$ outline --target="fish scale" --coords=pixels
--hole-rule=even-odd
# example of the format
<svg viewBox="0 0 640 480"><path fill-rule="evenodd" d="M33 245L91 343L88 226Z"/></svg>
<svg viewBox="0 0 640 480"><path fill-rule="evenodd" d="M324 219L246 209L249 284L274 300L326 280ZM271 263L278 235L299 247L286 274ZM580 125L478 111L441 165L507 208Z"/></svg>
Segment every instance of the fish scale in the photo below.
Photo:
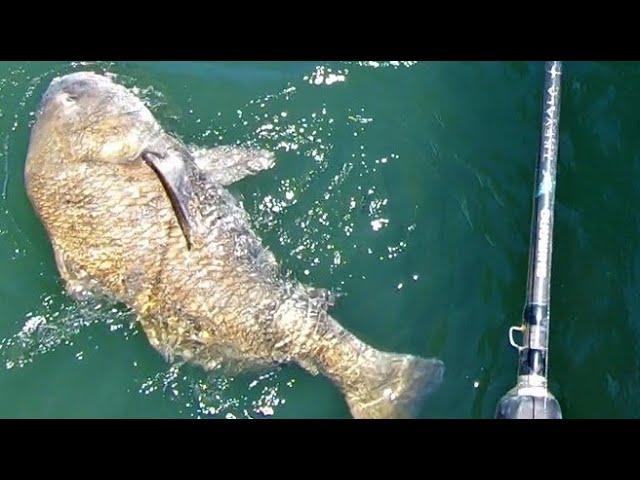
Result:
<svg viewBox="0 0 640 480"><path fill-rule="evenodd" d="M438 360L376 350L343 328L328 312L335 298L328 290L303 285L280 272L275 258L251 228L248 215L226 186L274 166L274 155L267 151L238 147L188 148L181 140L165 133L136 95L105 77L82 71L53 80L45 95L33 127L25 169L27 192L50 237L59 271L70 294L105 295L134 309L151 345L168 361L188 361L208 369L223 365L228 369L268 368L283 363L296 363L313 374L324 374L342 391L353 415L359 418L413 417L427 394L441 384L445 366ZM59 208L69 198L72 206Z"/></svg>

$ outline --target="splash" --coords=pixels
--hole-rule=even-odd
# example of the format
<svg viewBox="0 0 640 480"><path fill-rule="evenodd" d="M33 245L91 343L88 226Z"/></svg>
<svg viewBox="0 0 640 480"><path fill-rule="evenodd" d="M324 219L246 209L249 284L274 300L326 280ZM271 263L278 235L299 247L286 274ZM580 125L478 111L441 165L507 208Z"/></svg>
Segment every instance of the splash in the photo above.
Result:
<svg viewBox="0 0 640 480"><path fill-rule="evenodd" d="M417 61L357 61L359 62L352 62L361 67L374 68L391 68L395 69L402 68L408 68L412 67L418 63Z"/></svg>
<svg viewBox="0 0 640 480"><path fill-rule="evenodd" d="M194 418L208 418L245 419L272 417L278 408L287 403L282 391L292 387L296 381L277 369L261 374L234 376L226 374L222 368L212 372L189 371L195 369L185 364L174 364L165 371L159 372L146 379L140 386L139 392L144 395L162 394L179 404L179 412Z"/></svg>
<svg viewBox="0 0 640 480"><path fill-rule="evenodd" d="M337 83L341 83L345 81L349 73L349 69L340 69L334 73L330 67L318 65L312 74L303 77L303 80L312 85L318 86L323 84L328 86Z"/></svg>
<svg viewBox="0 0 640 480"><path fill-rule="evenodd" d="M43 297L41 307L34 312L29 312L20 331L12 336L0 340L0 360L6 369L21 368L47 353L53 351L61 345L73 346L74 338L78 336L83 329L99 322L103 322L110 326L110 330L127 330L126 336L136 333L133 321L133 317L130 311L117 308L114 304L89 302L81 303L71 303L61 295L57 296L49 295Z"/></svg>

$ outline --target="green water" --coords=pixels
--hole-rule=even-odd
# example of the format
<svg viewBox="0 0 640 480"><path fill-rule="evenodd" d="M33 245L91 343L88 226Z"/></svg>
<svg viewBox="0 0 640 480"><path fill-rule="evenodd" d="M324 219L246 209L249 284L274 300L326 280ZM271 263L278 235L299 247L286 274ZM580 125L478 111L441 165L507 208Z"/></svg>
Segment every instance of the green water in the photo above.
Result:
<svg viewBox="0 0 640 480"><path fill-rule="evenodd" d="M274 169L236 184L231 190L243 200L257 230L287 270L308 282L344 293L332 313L345 327L379 348L442 358L448 367L442 387L424 404L422 418L491 418L497 401L515 383L516 353L507 342L508 326L519 323L525 292L533 170L538 148L542 70L541 62L278 62L224 62L0 63L0 417L211 417L344 418L350 416L340 394L328 381L293 367L232 377L164 363L123 309L104 306L87 312L63 295L47 238L26 197L22 174L29 132L39 98L54 76L80 69L114 72L119 82L135 89L166 128L192 143L211 145L238 142L276 150L278 162ZM553 268L550 382L567 418L638 417L640 402L640 240L639 191L635 177L640 173L639 63L565 63Z"/></svg>

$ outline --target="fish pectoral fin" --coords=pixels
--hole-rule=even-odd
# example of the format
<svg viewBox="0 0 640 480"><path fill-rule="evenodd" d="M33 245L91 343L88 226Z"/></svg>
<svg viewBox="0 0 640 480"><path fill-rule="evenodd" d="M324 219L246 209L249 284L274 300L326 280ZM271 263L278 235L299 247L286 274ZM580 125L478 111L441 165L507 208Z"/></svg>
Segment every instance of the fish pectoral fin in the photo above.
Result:
<svg viewBox="0 0 640 480"><path fill-rule="evenodd" d="M142 157L146 164L155 172L163 186L172 206L186 241L188 249L191 249L196 229L196 221L191 204L195 199L194 189L188 166L189 159L179 152L169 150L161 154L153 151L143 151Z"/></svg>
<svg viewBox="0 0 640 480"><path fill-rule="evenodd" d="M275 165L275 157L274 153L266 150L231 146L222 146L211 148L206 148L191 146L190 151L194 158L195 162L199 169L211 176L215 181L225 186L232 184L248 176L256 174L261 171L271 168Z"/></svg>

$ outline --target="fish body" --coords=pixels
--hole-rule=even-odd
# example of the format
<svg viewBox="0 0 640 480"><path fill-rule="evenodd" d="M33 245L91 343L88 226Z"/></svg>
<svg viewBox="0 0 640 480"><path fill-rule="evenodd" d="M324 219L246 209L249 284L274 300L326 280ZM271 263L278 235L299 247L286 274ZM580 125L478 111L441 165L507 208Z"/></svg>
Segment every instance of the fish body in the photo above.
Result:
<svg viewBox="0 0 640 480"><path fill-rule="evenodd" d="M165 132L144 104L133 93L104 76L82 71L53 80L42 100L32 132L24 173L28 195L49 236L58 268L68 293L77 300L100 295L132 307L152 346L168 360L182 359L212 370L220 365L237 371L295 362L313 374L325 374L342 390L354 418L390 418L415 416L424 396L441 383L444 367L441 361L410 355L382 352L362 342L328 314L334 298L328 290L307 286L283 275L274 256L252 229L248 214L225 187L274 165L274 155L268 151L226 146L211 148L189 146Z"/></svg>

